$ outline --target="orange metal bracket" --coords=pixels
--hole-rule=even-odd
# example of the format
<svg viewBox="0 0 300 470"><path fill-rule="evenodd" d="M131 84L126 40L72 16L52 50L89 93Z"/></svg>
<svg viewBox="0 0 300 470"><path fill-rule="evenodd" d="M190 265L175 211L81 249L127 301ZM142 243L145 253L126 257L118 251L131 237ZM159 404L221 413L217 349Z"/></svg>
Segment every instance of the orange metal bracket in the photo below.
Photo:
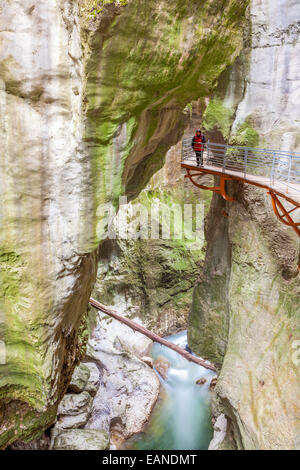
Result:
<svg viewBox="0 0 300 470"><path fill-rule="evenodd" d="M193 178L205 174L205 171L201 171L201 169L193 170L187 168L187 173L185 177L189 178L192 183L197 187L201 189L210 190L219 194L226 200L229 201L234 201L235 199L234 197L230 197L227 193L226 191L225 182L228 180L232 180L231 176L225 175L220 175L220 184L219 186L209 187L200 184L196 182Z"/></svg>
<svg viewBox="0 0 300 470"><path fill-rule="evenodd" d="M221 170L205 168L194 168L186 164L181 165L188 173L184 177L188 177L193 184L199 188L213 191L221 195L226 201L232 201L236 199L229 196L226 192L225 184L226 180L236 180L259 187L266 190L269 195L271 196L273 209L276 216L280 222L292 228L300 238L300 222L294 221L291 215L296 209L300 209L300 203L292 199L290 196L268 186L258 181L254 181L237 175L230 175L224 174ZM193 178L204 174L209 174L220 177L220 186L210 187L197 183ZM279 198L283 199L292 205L292 209L288 210L286 209ZM298 265L298 269L300 272L300 265Z"/></svg>
<svg viewBox="0 0 300 470"><path fill-rule="evenodd" d="M188 173L184 176L189 178L192 183L199 188L213 191L219 194L228 201L232 201L236 198L231 197L226 193L225 184L226 180L235 180L254 185L267 190L267 193L271 196L273 209L275 214L280 221L286 225L292 227L300 238L300 222L295 222L290 214L292 214L296 209L300 209L300 203L294 200L289 196L264 184L238 176L220 173L222 172L211 169L203 168L195 168L182 164L182 166ZM220 186L210 187L197 183L193 178L204 174L209 174L221 177L220 178ZM286 209L279 198L283 199L292 205L292 209L288 210Z"/></svg>
<svg viewBox="0 0 300 470"><path fill-rule="evenodd" d="M291 213L297 209L299 209L299 206L295 204L293 208L291 210L287 211L279 199L279 197L271 190L267 192L271 196L273 209L275 214L280 221L284 224L288 226L292 227L299 237L300 237L300 230L298 227L300 226L300 222L295 222L290 215Z"/></svg>

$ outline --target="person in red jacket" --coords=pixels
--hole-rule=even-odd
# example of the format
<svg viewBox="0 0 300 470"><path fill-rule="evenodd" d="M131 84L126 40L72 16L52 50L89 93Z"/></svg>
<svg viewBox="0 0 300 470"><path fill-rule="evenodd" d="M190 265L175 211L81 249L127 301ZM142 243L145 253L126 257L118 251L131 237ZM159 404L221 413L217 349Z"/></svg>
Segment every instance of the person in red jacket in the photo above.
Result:
<svg viewBox="0 0 300 470"><path fill-rule="evenodd" d="M205 136L202 133L200 129L199 128L196 132L195 136L193 137L192 144L191 144L194 151L195 151L197 163L197 166L203 166L203 154L204 146L206 142Z"/></svg>

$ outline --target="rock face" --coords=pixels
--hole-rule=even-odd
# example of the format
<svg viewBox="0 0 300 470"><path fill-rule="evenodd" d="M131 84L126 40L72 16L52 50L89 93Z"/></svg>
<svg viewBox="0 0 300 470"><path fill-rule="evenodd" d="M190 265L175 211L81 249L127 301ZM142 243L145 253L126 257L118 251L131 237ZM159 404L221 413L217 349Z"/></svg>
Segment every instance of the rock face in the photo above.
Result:
<svg viewBox="0 0 300 470"><path fill-rule="evenodd" d="M90 52L88 61L89 79L87 85L87 97L90 104L87 114L87 136L89 149L97 167L103 170L97 174L96 189L99 203L108 202L107 192L111 190L117 199L125 185L125 192L132 197L145 187L150 178L163 164L165 153L171 145L176 144L182 132L183 121L182 110L192 100L209 94L221 72L234 60L242 44L241 27L248 2L228 0L222 5L207 1L203 2L201 16L198 1L192 0L183 3L179 0L172 3L168 1L130 0L125 8L119 9L114 5L109 5L104 13L98 15L88 28L87 47Z"/></svg>
<svg viewBox="0 0 300 470"><path fill-rule="evenodd" d="M144 361L144 356L151 348L152 342L140 334L134 332L123 324L99 314L96 310L91 309L89 313L89 341L87 347L87 355L82 363L75 369L70 384L69 391L64 396L58 407L56 424L51 430L51 448L71 450L80 449L80 445L85 449L97 444L99 433L105 432L111 448L115 448L121 446L124 440L141 431L148 419L159 393L159 381L155 372ZM92 442L89 434L81 433L82 429L92 431ZM77 393L70 393L74 387L75 383ZM71 429L75 433L68 433ZM76 441L78 430L78 444Z"/></svg>
<svg viewBox="0 0 300 470"><path fill-rule="evenodd" d="M199 264L203 261L205 253L204 234L204 218L209 206L211 194L206 192L199 196L199 191L185 179L180 167L181 157L181 142L167 153L165 165L150 181L144 191L131 203L122 205L114 226L117 239L109 239L100 246L97 279L92 296L120 313L140 317L149 329L161 335L175 333L186 326L189 307L191 302L193 287L199 271ZM147 221L139 227L139 216L145 210ZM172 221L173 213L175 217L174 227L181 230L174 240ZM127 232L123 235L123 214L127 215ZM161 228L157 237L153 239L153 232L157 227ZM182 230L182 219L184 223Z"/></svg>
<svg viewBox="0 0 300 470"><path fill-rule="evenodd" d="M124 440L141 431L148 419L159 394L159 381L155 372L140 359L150 347L152 342L140 334L134 332L124 325L110 318L106 318L92 310L90 317L90 338L87 349L87 356L89 360L93 360L95 365L101 370L99 387L94 398L90 417L84 428L89 429L102 429L110 435L111 444L118 447Z"/></svg>
<svg viewBox="0 0 300 470"><path fill-rule="evenodd" d="M299 280L295 263L297 259L297 240L292 231L276 222L266 195L257 190L246 187L236 189L237 201L228 206L229 218L225 225L212 229L212 225L208 226L208 246L207 259L201 281L195 289L192 310L190 319L191 323L189 342L193 350L219 364L221 368L216 390L221 409L230 420L237 447L243 449L293 449L299 432L299 375L294 347L299 336ZM212 208L211 222L220 216L215 204ZM223 298L214 290L222 286ZM228 265L224 257L218 256L220 252L227 253ZM207 333L205 340L199 339ZM286 247L283 255L282 246Z"/></svg>
<svg viewBox="0 0 300 470"><path fill-rule="evenodd" d="M155 360L153 365L163 379L167 379L168 377L168 371L170 367L170 362L163 356L157 356L159 357Z"/></svg>
<svg viewBox="0 0 300 470"><path fill-rule="evenodd" d="M55 429L65 429L80 428L86 424L90 416L92 401L91 397L89 393L85 391L79 394L66 394L63 398L59 405L57 412L58 416L58 420L56 424Z"/></svg>
<svg viewBox="0 0 300 470"><path fill-rule="evenodd" d="M300 65L297 58L300 52L299 29L300 7L299 3L295 1L278 0L275 2L271 0L252 0L250 12L251 18L251 46L244 51L248 54L248 62L249 68L244 80L244 94L237 108L233 128L234 134L247 121L259 131L260 140L265 147L278 148L296 151L300 151L299 130L299 109L295 104L299 99ZM234 77L231 85L235 89ZM239 84L239 89L242 85L239 78ZM229 90L228 96L229 100L231 94Z"/></svg>
<svg viewBox="0 0 300 470"><path fill-rule="evenodd" d="M76 393L80 393L81 392L85 389L91 373L89 368L83 364L80 364L80 365L76 367L73 373L71 381L69 385L69 389L74 392Z"/></svg>
<svg viewBox="0 0 300 470"><path fill-rule="evenodd" d="M1 2L0 23L0 104L1 175L0 240L0 293L1 341L5 341L6 357L5 364L0 365L0 448L17 438L35 437L54 420L58 402L65 392L75 364L80 356L80 344L77 333L96 274L96 258L91 244L88 220L92 210L92 201L82 195L89 191L90 165L83 147L82 105L84 81L78 2L66 1L53 2L28 0L11 2L5 0Z"/></svg>
<svg viewBox="0 0 300 470"><path fill-rule="evenodd" d="M298 238L291 229L277 222L268 197L263 190L236 183L228 186L228 190L236 197L236 201L229 204L214 194L206 226L207 250L205 264L198 284L195 289L190 317L189 344L194 351L218 364L220 373L216 387L215 418L223 414L228 418L226 439L219 448L232 448L231 435L237 449L294 449L299 441L300 389L298 351L300 332L299 308L300 304L300 284L297 267L299 256ZM243 52L229 72L223 75L216 95L210 102L204 116L207 126L215 137L246 145L258 145L299 151L299 126L300 110L293 105L299 90L299 69L297 59L300 46L299 33L299 3L262 1L253 0L249 13L252 27L246 32ZM222 215L223 209L229 214L225 219ZM216 449L218 437L211 446Z"/></svg>
<svg viewBox="0 0 300 470"><path fill-rule="evenodd" d="M77 429L73 430L62 431L55 435L53 444L52 449L55 450L107 450L109 447L109 440L108 435L104 432L96 430Z"/></svg>
<svg viewBox="0 0 300 470"><path fill-rule="evenodd" d="M55 420L57 406L67 388L74 368L82 355L79 328L95 278L97 262L95 251L103 237L103 230L111 222L105 213L117 208L120 193L135 197L163 163L166 150L177 142L182 132L184 120L181 110L194 98L209 95L219 76L238 54L242 46L242 28L247 2L240 0L227 0L221 3L203 1L201 16L198 1L132 0L125 2L112 1L98 14L92 1L0 0L0 100L1 106L0 125L1 147L4 156L1 160L0 255L1 280L0 299L0 346L2 353L0 383L0 448L18 439L34 439Z"/></svg>

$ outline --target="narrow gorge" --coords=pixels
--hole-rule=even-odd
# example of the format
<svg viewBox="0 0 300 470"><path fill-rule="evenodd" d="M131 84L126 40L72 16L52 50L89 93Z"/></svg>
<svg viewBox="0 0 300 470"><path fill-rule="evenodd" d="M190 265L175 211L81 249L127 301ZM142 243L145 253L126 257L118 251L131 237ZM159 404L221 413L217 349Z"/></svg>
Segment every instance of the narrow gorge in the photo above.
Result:
<svg viewBox="0 0 300 470"><path fill-rule="evenodd" d="M261 148L267 156L259 174L267 176L269 161L276 164L276 151L289 154L289 178L300 157L300 3L296 0L140 0L0 0L0 354L0 450L132 450L141 449L282 450L300 449L300 254L297 227L286 224L274 208L274 194L239 178L228 178L222 191L207 191L202 187L221 188L223 178L215 171L201 171L194 186L181 165L185 142L193 155L191 140L199 127L206 138L204 170L208 166L211 141L246 175L235 149L245 149L246 165ZM216 373L189 363L89 305L90 297L160 336L165 337L216 367ZM300 204L287 193L288 217L300 218ZM190 439L180 431L185 415ZM277 167L283 171L283 157L278 157ZM190 408L179 407L188 400Z"/></svg>

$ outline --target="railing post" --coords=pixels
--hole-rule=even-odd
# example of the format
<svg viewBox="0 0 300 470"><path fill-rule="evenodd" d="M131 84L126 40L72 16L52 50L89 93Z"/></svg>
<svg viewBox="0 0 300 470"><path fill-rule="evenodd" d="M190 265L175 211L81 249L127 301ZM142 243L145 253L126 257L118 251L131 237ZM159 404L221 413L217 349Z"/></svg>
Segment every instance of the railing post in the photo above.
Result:
<svg viewBox="0 0 300 470"><path fill-rule="evenodd" d="M290 155L289 162L288 178L287 185L287 192L288 192L290 180L291 169L292 163L292 155Z"/></svg>
<svg viewBox="0 0 300 470"><path fill-rule="evenodd" d="M210 141L208 140L207 144L206 142L207 152L207 166L209 163L209 155L210 149L209 145Z"/></svg>
<svg viewBox="0 0 300 470"><path fill-rule="evenodd" d="M244 162L244 179L246 176L247 170L248 154L248 148L245 149Z"/></svg>
<svg viewBox="0 0 300 470"><path fill-rule="evenodd" d="M275 160L276 156L275 152L273 153L272 168L270 178L270 185L273 186L274 186L274 181L275 165Z"/></svg>
<svg viewBox="0 0 300 470"><path fill-rule="evenodd" d="M226 167L227 151L227 147L228 146L224 145L224 156L223 163L222 172L225 172Z"/></svg>

